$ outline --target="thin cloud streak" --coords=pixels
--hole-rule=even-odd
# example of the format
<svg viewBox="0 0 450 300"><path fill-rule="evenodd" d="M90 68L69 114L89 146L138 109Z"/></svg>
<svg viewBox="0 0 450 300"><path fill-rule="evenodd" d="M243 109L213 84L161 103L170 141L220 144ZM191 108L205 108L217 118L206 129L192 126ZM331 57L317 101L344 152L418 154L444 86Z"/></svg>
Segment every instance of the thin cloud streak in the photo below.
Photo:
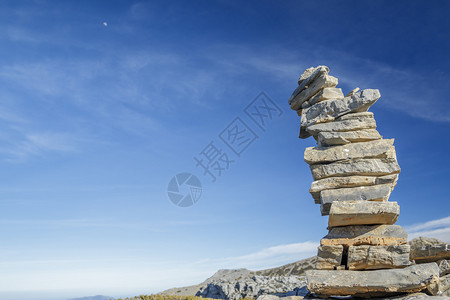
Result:
<svg viewBox="0 0 450 300"><path fill-rule="evenodd" d="M405 229L408 233L408 237L410 240L416 238L420 236L436 238L450 243L450 216L447 217L430 221L424 223L414 224L409 226L405 226Z"/></svg>
<svg viewBox="0 0 450 300"><path fill-rule="evenodd" d="M316 255L317 248L320 244L317 242L308 241L299 243L286 244L265 248L259 251L239 256L229 257L220 259L210 259L203 260L197 263L217 266L218 269L229 268L249 268L255 270L264 269L282 265L287 263L296 261Z"/></svg>

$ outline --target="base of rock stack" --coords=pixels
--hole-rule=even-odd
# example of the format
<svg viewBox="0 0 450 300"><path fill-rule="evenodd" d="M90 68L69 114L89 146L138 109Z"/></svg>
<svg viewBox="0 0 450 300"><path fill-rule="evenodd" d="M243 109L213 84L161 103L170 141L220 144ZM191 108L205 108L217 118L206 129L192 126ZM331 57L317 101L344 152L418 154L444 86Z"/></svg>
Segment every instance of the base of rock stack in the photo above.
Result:
<svg viewBox="0 0 450 300"><path fill-rule="evenodd" d="M391 296L402 293L409 293L418 292L426 289L430 290L435 288L439 281L439 266L435 263L429 263L427 264L415 265L401 269L388 269L368 271L330 270L310 270L306 272L307 288L311 293L320 297L337 296L378 297Z"/></svg>

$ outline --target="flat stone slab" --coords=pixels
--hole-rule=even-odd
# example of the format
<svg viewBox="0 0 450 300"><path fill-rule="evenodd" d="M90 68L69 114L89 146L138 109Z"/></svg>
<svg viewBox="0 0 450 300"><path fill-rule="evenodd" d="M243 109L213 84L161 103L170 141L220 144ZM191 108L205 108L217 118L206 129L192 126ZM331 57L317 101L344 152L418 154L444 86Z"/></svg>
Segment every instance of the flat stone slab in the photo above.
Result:
<svg viewBox="0 0 450 300"><path fill-rule="evenodd" d="M349 159L364 158L388 158L393 157L395 150L393 144L395 139L381 139L381 140L353 143L340 146L324 147L306 147L304 154L304 161L310 165L321 163L326 163Z"/></svg>
<svg viewBox="0 0 450 300"><path fill-rule="evenodd" d="M306 101L302 104L302 108L306 108L311 106L317 103L325 100L334 99L342 99L345 97L344 96L341 89L340 88L330 87L326 87L320 91L310 99Z"/></svg>
<svg viewBox="0 0 450 300"><path fill-rule="evenodd" d="M361 116L349 119L344 119L338 118L336 121L316 124L305 127L306 131L316 137L319 133L324 132L344 132L360 130L369 129L376 129L376 122L372 114L370 115L361 115Z"/></svg>
<svg viewBox="0 0 450 300"><path fill-rule="evenodd" d="M380 176L400 173L401 170L396 158L382 158L380 159L376 158L374 159L350 159L327 164L319 164L311 165L310 168L314 180L318 180L324 178L338 176L349 176L353 175L374 176Z"/></svg>
<svg viewBox="0 0 450 300"><path fill-rule="evenodd" d="M392 184L381 184L379 185L365 186L346 188L325 190L320 192L321 210L322 215L328 215L330 211L330 208L333 202L338 201L388 201L390 194L392 190Z"/></svg>
<svg viewBox="0 0 450 300"><path fill-rule="evenodd" d="M334 245L332 246L319 246L318 249L317 260L316 265L316 269L323 270L332 270L341 265L344 248L342 245Z"/></svg>
<svg viewBox="0 0 450 300"><path fill-rule="evenodd" d="M411 250L410 259L414 260L418 263L429 262L437 261L443 259L450 259L450 246L448 243L441 241L437 239L425 237L420 237L410 241Z"/></svg>
<svg viewBox="0 0 450 300"><path fill-rule="evenodd" d="M320 132L318 135L318 142L320 146L324 146L343 145L351 143L360 142L365 142L369 141L382 139L382 137L376 129L364 129L360 130L341 132Z"/></svg>
<svg viewBox="0 0 450 300"><path fill-rule="evenodd" d="M378 269L401 268L406 267L410 265L409 255L410 251L410 246L407 244L404 245L388 246L372 246L368 245L350 246L348 250L347 266L349 270L361 270Z"/></svg>
<svg viewBox="0 0 450 300"><path fill-rule="evenodd" d="M313 67L309 68L302 74L298 80L298 86L294 91L288 100L288 104L291 105L295 98L302 90L318 77L321 75L328 75L329 69L328 67L324 66L320 66L316 67Z"/></svg>
<svg viewBox="0 0 450 300"><path fill-rule="evenodd" d="M338 79L332 76L324 74L320 74L316 79L309 83L308 87L302 90L293 100L291 104L291 109L296 110L301 109L304 102L308 100L321 90L328 87L335 87L338 83Z"/></svg>
<svg viewBox="0 0 450 300"><path fill-rule="evenodd" d="M315 181L313 181L310 188L310 192L314 199L316 204L321 204L320 192L327 190L356 187L368 186L380 184L385 184L390 183L392 187L394 187L398 177L398 174L392 174L394 175L389 175L377 177L373 176L357 176L335 177L330 177Z"/></svg>
<svg viewBox="0 0 450 300"><path fill-rule="evenodd" d="M310 107L303 109L304 115L302 115L301 124L302 126L307 127L315 124L333 121L337 118L349 113L360 112L366 112L380 97L379 90L373 89L368 89L357 92L352 96L341 99L326 100L313 105Z"/></svg>
<svg viewBox="0 0 450 300"><path fill-rule="evenodd" d="M328 234L321 240L321 245L342 245L346 247L354 245L396 245L407 244L408 233L399 225L360 225L358 226L335 227L330 229Z"/></svg>
<svg viewBox="0 0 450 300"><path fill-rule="evenodd" d="M394 269L366 271L336 270L310 270L306 272L307 288L310 292L317 295L340 296L379 297L393 295L400 293L409 293L422 291L431 285L436 285L439 281L439 270L436 263L428 263L430 264L415 265L401 269Z"/></svg>
<svg viewBox="0 0 450 300"><path fill-rule="evenodd" d="M367 225L378 224L393 225L397 220L400 212L400 208L397 202L387 202L365 201L336 201L331 204L329 212L329 222L328 220L329 227L356 225Z"/></svg>

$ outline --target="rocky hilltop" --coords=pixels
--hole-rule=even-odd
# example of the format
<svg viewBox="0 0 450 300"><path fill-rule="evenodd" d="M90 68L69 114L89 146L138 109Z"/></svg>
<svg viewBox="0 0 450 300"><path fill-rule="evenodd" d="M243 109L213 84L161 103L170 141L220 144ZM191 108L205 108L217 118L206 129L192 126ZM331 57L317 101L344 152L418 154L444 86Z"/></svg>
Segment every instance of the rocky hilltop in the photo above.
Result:
<svg viewBox="0 0 450 300"><path fill-rule="evenodd" d="M286 295L299 295L305 292L305 279L304 275L306 271L314 268L316 263L316 256L274 268L256 271L245 269L220 270L200 284L184 287L174 288L161 292L162 295L201 296L206 298L225 299L256 298L265 294Z"/></svg>

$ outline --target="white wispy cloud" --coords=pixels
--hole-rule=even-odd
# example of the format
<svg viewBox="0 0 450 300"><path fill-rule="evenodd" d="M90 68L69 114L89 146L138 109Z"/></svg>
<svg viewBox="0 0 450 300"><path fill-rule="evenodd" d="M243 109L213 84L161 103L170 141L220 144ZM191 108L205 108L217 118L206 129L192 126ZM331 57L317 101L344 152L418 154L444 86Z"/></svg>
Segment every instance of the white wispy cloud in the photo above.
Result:
<svg viewBox="0 0 450 300"><path fill-rule="evenodd" d="M211 258L197 262L201 264L214 265L217 269L230 268L247 268L255 270L264 269L282 265L288 263L293 262L316 255L318 245L320 244L318 242L306 241L306 242L286 244L269 247L252 253L232 257L213 259Z"/></svg>
<svg viewBox="0 0 450 300"><path fill-rule="evenodd" d="M9 128L9 134L4 134L0 137L0 141L4 142L0 148L0 153L3 154L3 160L9 162L22 162L26 160L30 157L38 157L46 153L59 152L75 152L79 151L83 142L77 135L72 133L52 132L34 132L27 129Z"/></svg>
<svg viewBox="0 0 450 300"><path fill-rule="evenodd" d="M408 232L408 236L410 240L420 236L436 238L450 243L450 216L444 218L433 220L422 223L414 224L409 226L405 226L405 230Z"/></svg>

